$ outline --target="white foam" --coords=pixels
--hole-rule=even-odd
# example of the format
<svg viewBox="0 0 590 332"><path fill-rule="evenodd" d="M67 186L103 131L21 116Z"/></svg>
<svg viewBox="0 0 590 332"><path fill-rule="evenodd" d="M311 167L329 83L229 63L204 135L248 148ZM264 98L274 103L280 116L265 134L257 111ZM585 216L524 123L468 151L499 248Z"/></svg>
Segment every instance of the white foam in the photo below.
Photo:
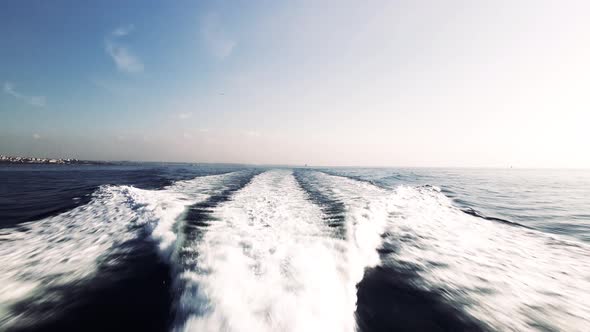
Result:
<svg viewBox="0 0 590 332"><path fill-rule="evenodd" d="M361 228L351 230L361 252L365 252L366 263L374 262L375 256L371 257L369 252L378 247L381 240L377 235L387 232L386 240L396 245L397 251L387 257L383 265L398 266L408 263L416 266L422 282L419 286L435 290L443 289L447 300L493 329L526 331L543 329L575 331L586 331L590 323L590 250L587 244L521 227L512 226L475 217L464 213L452 205L451 201L435 187L399 187L392 191L347 178L320 174L314 174L324 186L324 191L339 198L347 207L347 218L353 218Z"/></svg>
<svg viewBox="0 0 590 332"><path fill-rule="evenodd" d="M137 189L129 187L118 187L106 186L101 188L94 194L91 202L60 215L33 222L22 224L16 229L3 229L0 235L0 255L2 262L0 269L0 302L4 307L0 324L9 318L7 310L9 305L17 301L54 286L59 286L85 278L95 272L97 261L109 248L133 238L134 234L132 229L136 216L133 197L137 195Z"/></svg>
<svg viewBox="0 0 590 332"><path fill-rule="evenodd" d="M352 258L355 262L350 265L351 271L355 276L355 280L361 281L365 267L371 267L379 264L380 260L377 250L382 242L381 235L386 225L388 217L388 191L370 184L342 177L328 175L324 173L314 172L312 176L318 184L316 189L328 196L338 199L345 205L346 213L345 218L347 247Z"/></svg>
<svg viewBox="0 0 590 332"><path fill-rule="evenodd" d="M204 201L212 195L224 188L225 184L232 181L235 176L240 176L242 172L233 172L224 174L198 177L191 180L179 181L161 191L152 191L150 195L144 195L143 197L148 208L159 217L156 222L151 225L151 236L158 244L160 253L167 258L171 255L178 245L178 236L175 227L180 216L188 206Z"/></svg>
<svg viewBox="0 0 590 332"><path fill-rule="evenodd" d="M208 226L202 239L189 245L196 252L194 264L186 264L197 268L185 270L182 276L185 288L180 299L181 315L189 317L175 329L189 331L352 331L355 327L354 317L355 301L355 282L348 273L350 263L347 259L345 244L332 236L332 231L325 224L321 210L309 201L305 192L301 189L290 171L269 171L254 178L250 184L236 193L232 200L218 207L214 214L217 219Z"/></svg>
<svg viewBox="0 0 590 332"><path fill-rule="evenodd" d="M453 294L451 301L466 304L466 311L495 329L520 331L544 329L575 331L586 331L590 324L590 248L585 244L521 227L515 227L467 215L452 205L450 200L434 188L421 188L399 187L391 197L393 217L388 224L388 231L393 239L403 237L407 239L390 259L410 262L424 269L419 273L429 287L446 289L449 294Z"/></svg>
<svg viewBox="0 0 590 332"><path fill-rule="evenodd" d="M495 330L532 330L545 328L557 330L582 331L590 324L590 250L588 245L520 227L513 227L471 216L460 211L436 189L403 187L388 190L355 180L312 172L318 190L345 203L346 239L339 239L325 223L322 212L299 186L290 171L269 171L254 178L252 182L214 210L215 219L196 242L190 242L176 232L186 206L203 201L223 188L241 174L210 176L178 182L162 190L153 191L124 186L103 186L95 193L90 203L57 216L0 231L0 329L24 318L11 316L10 305L32 296L47 301L58 301L59 293L46 296L42 293L53 287L77 282L93 276L99 264L117 264L112 253L122 248L120 244L136 237L139 230L147 230L162 256L176 265L178 285L182 287L178 305L180 319L174 329L208 331L354 331L355 285L362 277L364 268L380 264L395 266L406 262L419 267L420 287L444 291L447 300ZM376 250L382 243L382 233L390 234L385 239L398 245L398 250L381 262Z"/></svg>
<svg viewBox="0 0 590 332"><path fill-rule="evenodd" d="M94 194L89 203L56 216L0 230L0 327L6 327L16 322L20 324L28 317L15 317L9 307L16 302L34 297L34 301L59 301L59 293L43 294L50 289L76 282L91 277L96 271L99 264L117 264L116 255L111 255L115 251L122 251L120 244L137 237L139 229L146 230L158 246L161 254L165 257L170 255L178 239L174 229L176 222L187 206L206 199L211 192L219 188L233 174L206 176L187 181L180 181L162 190L144 190L127 186L102 186Z"/></svg>

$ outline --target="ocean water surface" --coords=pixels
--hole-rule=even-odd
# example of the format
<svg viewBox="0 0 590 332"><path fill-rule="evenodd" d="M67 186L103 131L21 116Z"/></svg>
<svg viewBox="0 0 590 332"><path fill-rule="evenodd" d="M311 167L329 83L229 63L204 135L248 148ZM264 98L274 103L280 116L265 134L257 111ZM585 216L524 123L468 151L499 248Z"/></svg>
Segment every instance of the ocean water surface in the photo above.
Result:
<svg viewBox="0 0 590 332"><path fill-rule="evenodd" d="M587 331L590 324L590 170L299 168L145 163L110 165L2 165L0 169L0 331L87 331L91 330L168 331Z"/></svg>

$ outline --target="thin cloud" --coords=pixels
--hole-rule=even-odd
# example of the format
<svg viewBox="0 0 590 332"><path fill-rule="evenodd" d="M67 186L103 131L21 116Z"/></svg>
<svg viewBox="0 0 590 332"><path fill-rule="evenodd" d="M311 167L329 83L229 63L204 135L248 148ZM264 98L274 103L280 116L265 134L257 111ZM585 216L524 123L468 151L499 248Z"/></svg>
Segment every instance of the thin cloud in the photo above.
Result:
<svg viewBox="0 0 590 332"><path fill-rule="evenodd" d="M119 71L130 73L134 73L143 72L144 66L140 58L134 54L124 43L120 42L120 39L130 34L134 29L133 25L119 27L112 31L111 37L106 39L105 44L105 50L110 57L112 58Z"/></svg>
<svg viewBox="0 0 590 332"><path fill-rule="evenodd" d="M35 140L39 140L41 137L38 133L34 133L33 136L33 137Z"/></svg>
<svg viewBox="0 0 590 332"><path fill-rule="evenodd" d="M200 32L205 45L210 53L214 56L220 59L230 56L238 42L226 36L219 22L218 16L214 13L210 13L201 20Z"/></svg>
<svg viewBox="0 0 590 332"><path fill-rule="evenodd" d="M131 53L127 47L114 43L110 41L106 41L106 50L109 55L113 60L119 70L124 72L133 73L141 72L144 70L144 66L140 59L135 55Z"/></svg>
<svg viewBox="0 0 590 332"><path fill-rule="evenodd" d="M120 37L125 36L129 34L135 29L134 25L130 24L129 25L116 28L112 33L113 36Z"/></svg>
<svg viewBox="0 0 590 332"><path fill-rule="evenodd" d="M178 116L179 119L187 119L191 117L192 117L192 113L190 112L182 112L184 113L179 113Z"/></svg>
<svg viewBox="0 0 590 332"><path fill-rule="evenodd" d="M21 100L30 105L36 107L46 107L46 100L45 96L28 96L21 93L16 90L14 86L11 82L4 82L3 87L3 91L7 94L12 96L17 99Z"/></svg>

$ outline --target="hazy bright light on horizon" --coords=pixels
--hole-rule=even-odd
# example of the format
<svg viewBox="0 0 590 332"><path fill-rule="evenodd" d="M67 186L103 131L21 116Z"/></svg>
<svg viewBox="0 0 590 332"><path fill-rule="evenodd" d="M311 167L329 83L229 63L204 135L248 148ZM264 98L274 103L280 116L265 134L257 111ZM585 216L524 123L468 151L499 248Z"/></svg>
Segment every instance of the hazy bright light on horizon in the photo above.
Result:
<svg viewBox="0 0 590 332"><path fill-rule="evenodd" d="M184 1L149 3L142 1L103 1L95 2L6 0L0 6L0 154L73 157L87 159L376 166L590 167L590 36L590 1L573 1Z"/></svg>

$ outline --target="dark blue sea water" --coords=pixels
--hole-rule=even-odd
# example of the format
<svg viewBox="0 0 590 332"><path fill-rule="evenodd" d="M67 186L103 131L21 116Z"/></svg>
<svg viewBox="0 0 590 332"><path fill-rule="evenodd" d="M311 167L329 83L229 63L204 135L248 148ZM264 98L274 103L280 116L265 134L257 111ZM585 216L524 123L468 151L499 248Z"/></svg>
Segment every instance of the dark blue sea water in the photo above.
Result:
<svg viewBox="0 0 590 332"><path fill-rule="evenodd" d="M29 331L86 331L90 330L185 331L478 331L496 330L587 331L590 319L590 170L452 169L271 168L228 165L203 165L147 163L110 165L2 165L0 169L0 330Z"/></svg>

